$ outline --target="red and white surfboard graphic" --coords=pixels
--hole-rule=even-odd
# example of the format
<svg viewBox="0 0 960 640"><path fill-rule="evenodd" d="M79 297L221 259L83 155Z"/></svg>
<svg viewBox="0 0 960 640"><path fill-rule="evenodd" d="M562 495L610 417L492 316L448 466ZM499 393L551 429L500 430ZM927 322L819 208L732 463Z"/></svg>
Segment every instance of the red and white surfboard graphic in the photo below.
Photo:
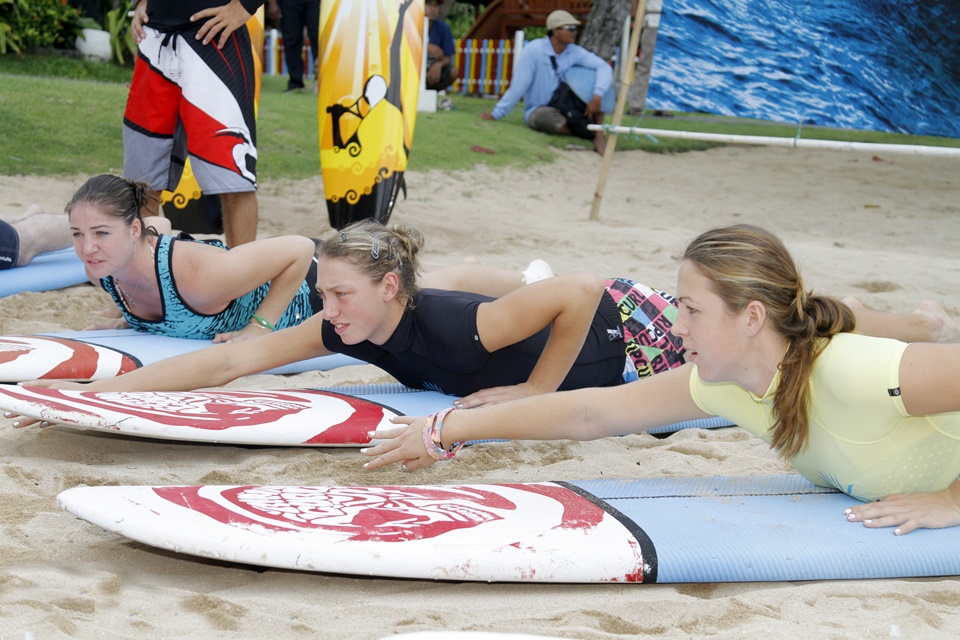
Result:
<svg viewBox="0 0 960 640"><path fill-rule="evenodd" d="M369 432L395 426L389 420L398 414L383 405L356 397L310 389L265 391L205 390L178 392L103 392L71 391L0 384L0 407L19 414L42 419L55 424L112 431L136 436L204 442L282 446L359 446L371 443Z"/></svg>
<svg viewBox="0 0 960 640"><path fill-rule="evenodd" d="M140 367L140 362L132 356L110 348L69 339L38 336L0 336L0 382L16 382L43 379L96 380L114 377Z"/></svg>

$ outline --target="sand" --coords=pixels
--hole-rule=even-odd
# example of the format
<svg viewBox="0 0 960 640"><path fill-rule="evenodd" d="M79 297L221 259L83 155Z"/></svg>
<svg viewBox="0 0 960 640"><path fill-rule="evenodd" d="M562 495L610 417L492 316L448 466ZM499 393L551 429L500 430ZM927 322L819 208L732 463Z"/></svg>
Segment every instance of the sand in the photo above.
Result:
<svg viewBox="0 0 960 640"><path fill-rule="evenodd" d="M422 471L364 472L357 452L188 445L100 435L57 428L16 430L0 419L0 560L0 638L187 637L381 638L399 632L434 630L508 631L586 639L646 636L669 638L710 637L948 638L960 633L960 582L955 578L734 584L632 585L473 584L363 578L256 569L163 552L103 531L56 509L56 493L78 484L358 484L529 481L565 478L766 474L790 471L759 440L736 428L682 432L661 440L645 435L587 443L520 443L465 451L460 459ZM409 199L398 204L393 220L416 224L428 238L425 259L445 265L472 254L493 265L519 269L534 257L546 258L559 273L580 270L633 278L673 291L678 255L695 233L718 224L749 222L766 226L784 237L803 267L808 286L822 292L857 295L869 306L907 312L924 298L938 299L951 314L960 316L960 184L956 160L838 152L733 147L675 155L617 153L598 222L587 221L601 159L589 152L564 152L558 163L529 170L413 173L408 176ZM0 298L0 333L84 328L107 300L91 286ZM297 233L323 236L328 230L319 180L262 184L260 234ZM0 212L17 213L34 201L57 211L84 178L55 179L0 177ZM253 376L232 383L237 388L297 387L386 381L390 378L370 366L288 376Z"/></svg>

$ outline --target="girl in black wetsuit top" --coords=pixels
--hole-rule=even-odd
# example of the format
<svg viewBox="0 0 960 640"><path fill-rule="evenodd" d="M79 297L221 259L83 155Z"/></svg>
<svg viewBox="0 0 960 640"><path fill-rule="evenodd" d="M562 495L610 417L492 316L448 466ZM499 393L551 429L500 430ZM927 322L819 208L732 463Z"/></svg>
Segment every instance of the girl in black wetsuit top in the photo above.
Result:
<svg viewBox="0 0 960 640"><path fill-rule="evenodd" d="M464 397L460 404L468 407L565 389L622 384L625 370L636 372L635 358L628 358L628 337L636 334L636 327L625 333L621 308L633 311L651 306L636 301L628 288L619 280L618 305L600 277L582 272L554 277L519 288L496 300L476 294L417 288L418 255L424 241L418 230L402 225L389 228L367 219L332 235L318 248L318 291L323 300L323 311L299 325L239 344L228 344L162 361L110 380L99 381L83 388L98 390L182 390L225 384L235 378L307 358L341 352L372 362L411 387L432 389ZM682 353L668 340L659 345L676 362L682 361Z"/></svg>

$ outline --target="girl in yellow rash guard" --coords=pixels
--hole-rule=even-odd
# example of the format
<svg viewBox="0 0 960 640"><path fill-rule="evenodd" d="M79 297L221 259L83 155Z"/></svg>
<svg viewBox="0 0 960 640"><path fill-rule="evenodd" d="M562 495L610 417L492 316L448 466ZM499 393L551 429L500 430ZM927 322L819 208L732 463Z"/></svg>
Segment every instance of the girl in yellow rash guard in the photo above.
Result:
<svg viewBox="0 0 960 640"><path fill-rule="evenodd" d="M397 418L411 427L379 431L374 436L390 440L365 450L369 469L400 461L412 470L452 456L462 441L483 438L584 440L651 429L663 425L715 415L726 417L765 439L811 481L836 488L869 502L846 510L843 517L870 527L894 527L897 536L921 527L939 528L960 525L960 344L901 343L894 340L854 335L854 312L842 302L806 291L792 257L779 239L761 228L741 225L707 231L689 244L680 267L677 293L679 312L671 332L683 339L688 364L617 388L587 389L534 397L490 407L436 414L426 419Z"/></svg>

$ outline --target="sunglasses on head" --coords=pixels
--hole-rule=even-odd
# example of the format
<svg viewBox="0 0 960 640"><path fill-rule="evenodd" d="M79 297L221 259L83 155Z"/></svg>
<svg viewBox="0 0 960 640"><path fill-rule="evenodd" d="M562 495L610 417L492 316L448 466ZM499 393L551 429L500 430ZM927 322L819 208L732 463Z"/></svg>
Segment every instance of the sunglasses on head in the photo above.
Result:
<svg viewBox="0 0 960 640"><path fill-rule="evenodd" d="M575 32L578 31L578 26L574 25L564 25L566 26L562 26L558 27L559 30L563 30L571 32Z"/></svg>

